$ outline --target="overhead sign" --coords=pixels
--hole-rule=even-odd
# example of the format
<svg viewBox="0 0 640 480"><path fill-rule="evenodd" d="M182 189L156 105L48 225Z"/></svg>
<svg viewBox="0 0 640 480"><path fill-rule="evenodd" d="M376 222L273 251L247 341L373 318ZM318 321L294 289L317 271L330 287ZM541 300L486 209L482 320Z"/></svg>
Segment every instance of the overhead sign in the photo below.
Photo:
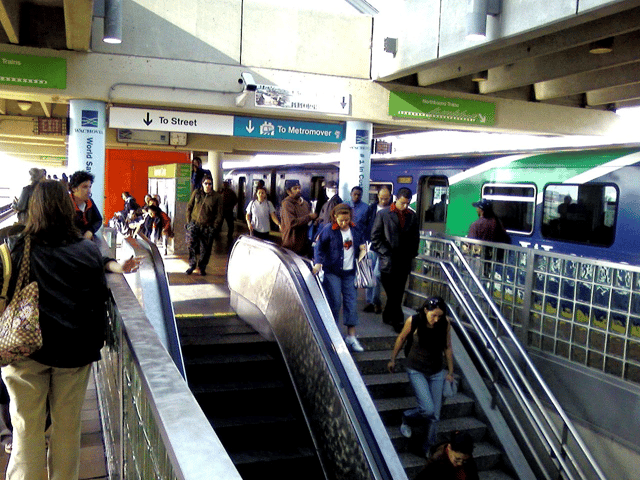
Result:
<svg viewBox="0 0 640 480"><path fill-rule="evenodd" d="M341 143L344 138L344 126L341 124L332 124L309 122L303 122L269 118L243 117L235 117L234 122L233 135L244 137L320 142Z"/></svg>
<svg viewBox="0 0 640 480"><path fill-rule="evenodd" d="M233 116L188 112L132 108L118 107L111 107L109 111L109 127L142 130L170 131L233 136Z"/></svg>
<svg viewBox="0 0 640 480"><path fill-rule="evenodd" d="M66 89L66 59L55 57L44 57L29 55L23 55L0 52L0 84L45 88Z"/></svg>
<svg viewBox="0 0 640 480"><path fill-rule="evenodd" d="M407 118L419 120L430 120L455 123L485 125L495 125L495 113L496 107L495 103L473 100L403 92L391 91L389 98L389 115L400 118Z"/></svg>
<svg viewBox="0 0 640 480"><path fill-rule="evenodd" d="M349 94L319 93L295 91L272 85L258 85L255 94L255 107L278 109L295 110L312 112L349 115L351 110L351 97Z"/></svg>

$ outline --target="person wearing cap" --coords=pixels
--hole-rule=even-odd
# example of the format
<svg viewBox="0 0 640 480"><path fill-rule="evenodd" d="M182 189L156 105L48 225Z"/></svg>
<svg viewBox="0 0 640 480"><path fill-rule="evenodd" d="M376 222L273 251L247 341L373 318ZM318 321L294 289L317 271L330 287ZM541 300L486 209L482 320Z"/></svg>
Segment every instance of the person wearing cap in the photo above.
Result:
<svg viewBox="0 0 640 480"><path fill-rule="evenodd" d="M470 238L494 242L509 242L509 237L501 222L496 216L493 210L492 202L486 199L482 199L471 204L476 208L477 214L479 218L471 224L469 231L467 236Z"/></svg>
<svg viewBox="0 0 640 480"><path fill-rule="evenodd" d="M290 183L286 188L287 196L282 202L281 207L281 212L282 246L291 250L300 255L306 255L309 253L308 237L308 223L314 220L319 216L315 212L311 212L309 203L304 200L301 195L301 187L299 182L296 180Z"/></svg>
<svg viewBox="0 0 640 480"><path fill-rule="evenodd" d="M316 222L318 233L324 225L331 222L330 214L335 206L343 203L342 200L338 194L338 184L334 181L329 181L326 185L326 193L329 200L323 204Z"/></svg>
<svg viewBox="0 0 640 480"><path fill-rule="evenodd" d="M473 449L473 440L469 433L456 431L450 441L439 446L428 460L424 469L416 476L414 480L428 480L432 479L445 480L456 480L460 479L469 480L478 480L478 476L477 467L472 455Z"/></svg>

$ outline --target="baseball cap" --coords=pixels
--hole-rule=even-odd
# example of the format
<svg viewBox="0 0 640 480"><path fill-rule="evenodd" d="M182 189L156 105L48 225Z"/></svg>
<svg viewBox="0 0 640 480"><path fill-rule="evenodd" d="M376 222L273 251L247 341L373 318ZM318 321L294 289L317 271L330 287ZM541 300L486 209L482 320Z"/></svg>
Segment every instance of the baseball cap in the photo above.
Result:
<svg viewBox="0 0 640 480"><path fill-rule="evenodd" d="M492 203L490 200L484 199L479 200L479 201L472 203L472 206L483 209L484 210L488 208L492 208Z"/></svg>

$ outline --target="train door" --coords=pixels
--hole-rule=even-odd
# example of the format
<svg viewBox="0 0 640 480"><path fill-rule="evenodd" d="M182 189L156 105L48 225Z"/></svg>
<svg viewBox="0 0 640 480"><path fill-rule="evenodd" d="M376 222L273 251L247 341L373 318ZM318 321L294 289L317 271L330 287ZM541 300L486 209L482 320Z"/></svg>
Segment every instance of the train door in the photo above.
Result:
<svg viewBox="0 0 640 480"><path fill-rule="evenodd" d="M236 218L240 219L244 219L244 209L246 193L246 177L242 176L238 178L238 190L237 195L238 199L237 208Z"/></svg>
<svg viewBox="0 0 640 480"><path fill-rule="evenodd" d="M420 178L418 203L418 207L420 218L420 229L445 233L445 227L449 192L448 179L444 176L429 176Z"/></svg>
<svg viewBox="0 0 640 480"><path fill-rule="evenodd" d="M323 205L328 199L326 194L325 185L325 176L312 176L310 186L310 196L309 200L311 207L311 212L319 212Z"/></svg>

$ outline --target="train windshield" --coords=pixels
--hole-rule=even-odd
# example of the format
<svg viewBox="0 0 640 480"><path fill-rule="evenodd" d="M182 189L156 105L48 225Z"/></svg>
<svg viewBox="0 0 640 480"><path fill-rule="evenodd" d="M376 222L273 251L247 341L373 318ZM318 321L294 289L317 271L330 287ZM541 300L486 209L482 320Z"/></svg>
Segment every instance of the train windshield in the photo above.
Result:
<svg viewBox="0 0 640 480"><path fill-rule="evenodd" d="M618 201L618 191L614 185L598 184L585 184L581 185L562 184L558 185L547 185L544 192L544 205L542 225L542 235L548 239L563 240L605 246L612 245L614 237L614 230Z"/></svg>

